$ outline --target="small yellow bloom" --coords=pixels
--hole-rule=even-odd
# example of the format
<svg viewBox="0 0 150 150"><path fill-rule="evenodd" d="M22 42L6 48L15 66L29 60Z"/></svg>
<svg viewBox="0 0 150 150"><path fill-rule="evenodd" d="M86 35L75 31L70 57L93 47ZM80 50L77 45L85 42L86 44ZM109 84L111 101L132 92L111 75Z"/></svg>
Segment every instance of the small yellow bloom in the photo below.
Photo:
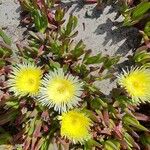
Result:
<svg viewBox="0 0 150 150"><path fill-rule="evenodd" d="M79 83L79 81L77 77L74 77L71 75L70 74L64 75L63 69L59 69L52 72L52 71L48 74L47 74L43 80L42 85L39 96L38 100L44 105L48 106L49 108L54 107L54 110L60 112L64 112L78 105L78 102L81 101L80 97L82 93L82 83Z"/></svg>
<svg viewBox="0 0 150 150"><path fill-rule="evenodd" d="M61 117L60 116L61 120L61 136L65 136L64 137L69 139L70 140L74 143L78 143L78 142L82 143L90 139L91 137L90 131L91 121L85 114L80 112L81 111L73 110L66 113L63 113Z"/></svg>
<svg viewBox="0 0 150 150"><path fill-rule="evenodd" d="M9 77L11 78L8 81L8 85L10 89L11 92L14 92L14 95L20 97L28 95L29 96L36 96L38 94L41 81L42 75L42 70L38 67L31 63L26 63L22 64L19 64L14 67L13 68L11 73Z"/></svg>
<svg viewBox="0 0 150 150"><path fill-rule="evenodd" d="M141 102L149 101L150 99L150 70L142 68L134 68L129 71L127 71L127 72L123 70L123 74L119 75L118 78L118 82L122 87L126 89L127 93L132 97L132 101L136 104L140 103Z"/></svg>

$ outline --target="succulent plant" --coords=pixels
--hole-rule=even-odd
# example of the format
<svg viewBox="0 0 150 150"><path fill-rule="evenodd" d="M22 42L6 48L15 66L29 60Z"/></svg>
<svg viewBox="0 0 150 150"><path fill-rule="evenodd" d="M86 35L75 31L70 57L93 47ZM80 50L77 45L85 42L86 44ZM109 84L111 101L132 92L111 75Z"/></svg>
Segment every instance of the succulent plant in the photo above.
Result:
<svg viewBox="0 0 150 150"><path fill-rule="evenodd" d="M144 81L144 84L140 84L140 88L149 87L149 77L145 78L142 73L149 73L149 51L137 51L132 58L132 60L136 66L144 67L143 71L136 69L131 72L121 76L121 81L117 81L126 88L126 90L119 86L113 89L109 97L103 93L94 83L108 78L118 80L116 74L116 69L120 56L104 56L100 53L93 56L91 50L86 50L86 47L82 40L75 42L74 38L77 34L76 28L77 24L77 18L71 15L67 21L64 20L65 10L59 6L55 7L55 1L50 1L20 0L21 5L31 18L29 24L33 25L33 30L29 32L28 45L17 44L16 56L12 57L12 49L10 40L1 29L0 36L4 39L1 43L2 58L0 59L3 63L0 67L0 75L5 78L0 79L0 92L2 92L0 99L0 138L0 143L5 144L12 144L14 148L26 150L69 149L80 149L121 150L119 149L127 150L149 148L149 125L150 117L146 114L139 113L140 106L135 103L134 94L140 91L135 89L138 86L126 85L124 80L129 80L135 75L134 85L137 85L138 79L138 70L143 78L140 82ZM149 101L147 95L147 90L145 94L144 101ZM141 95L137 98L141 101Z"/></svg>

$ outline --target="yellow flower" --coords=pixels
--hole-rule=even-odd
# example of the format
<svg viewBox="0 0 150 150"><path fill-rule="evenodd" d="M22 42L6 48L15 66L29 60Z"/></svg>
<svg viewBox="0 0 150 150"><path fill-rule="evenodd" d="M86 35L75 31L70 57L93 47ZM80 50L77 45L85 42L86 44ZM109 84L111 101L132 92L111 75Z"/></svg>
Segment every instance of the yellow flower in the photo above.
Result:
<svg viewBox="0 0 150 150"><path fill-rule="evenodd" d="M68 74L65 77L63 70L64 69L59 69L52 72L51 72L45 76L45 77L43 80L42 85L39 96L38 100L44 105L50 107L48 108L54 107L54 110L60 112L58 113L66 111L78 105L78 102L81 101L80 97L82 93L82 83L79 83L79 82L78 78Z"/></svg>
<svg viewBox="0 0 150 150"><path fill-rule="evenodd" d="M66 113L63 113L61 117L60 116L61 122L61 136L65 136L64 137L69 139L70 140L74 143L76 143L80 142L81 144L86 141L90 139L91 137L90 131L91 121L85 114L81 112L76 110L73 110Z"/></svg>
<svg viewBox="0 0 150 150"><path fill-rule="evenodd" d="M29 96L36 96L38 94L40 86L42 75L42 70L38 67L37 67L32 63L22 63L24 64L19 64L14 67L13 68L11 73L9 77L11 78L8 81L8 85L10 89L11 92L14 92L14 95L20 97L28 95Z"/></svg>
<svg viewBox="0 0 150 150"><path fill-rule="evenodd" d="M137 104L141 102L149 101L150 99L150 70L142 68L134 68L129 71L124 71L123 69L123 74L119 75L118 78L118 82L122 87L126 89L127 93L132 97L132 101L136 104Z"/></svg>

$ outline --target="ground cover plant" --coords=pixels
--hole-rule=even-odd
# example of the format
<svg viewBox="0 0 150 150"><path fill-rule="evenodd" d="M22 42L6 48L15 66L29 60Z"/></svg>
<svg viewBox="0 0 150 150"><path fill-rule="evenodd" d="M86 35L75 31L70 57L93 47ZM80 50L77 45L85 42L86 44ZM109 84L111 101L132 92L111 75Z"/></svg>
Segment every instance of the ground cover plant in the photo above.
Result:
<svg viewBox="0 0 150 150"><path fill-rule="evenodd" d="M87 50L85 45L82 40L75 42L74 37L79 33L76 30L78 23L77 17L72 15L66 21L64 18L67 8L63 8L60 1L49 0L45 1L27 0L19 0L22 10L22 16L21 23L28 27L27 45L17 44L15 50L12 46L11 40L1 28L0 35L2 39L0 43L0 124L0 145L6 146L2 149L32 150L65 149L65 150L76 149L93 150L91 149L104 150L150 150L150 134L149 130L150 116L149 106L150 98L150 77L149 28L149 20L150 2L146 1L115 1L120 7L120 13L125 16L123 26L136 26L141 34L141 45L128 60L132 65L123 67L118 73L117 64L122 56L111 56L99 54L93 56L91 50ZM112 89L110 96L105 95L94 83L106 79L116 80L117 84L117 88ZM99 6L102 1L98 1Z"/></svg>

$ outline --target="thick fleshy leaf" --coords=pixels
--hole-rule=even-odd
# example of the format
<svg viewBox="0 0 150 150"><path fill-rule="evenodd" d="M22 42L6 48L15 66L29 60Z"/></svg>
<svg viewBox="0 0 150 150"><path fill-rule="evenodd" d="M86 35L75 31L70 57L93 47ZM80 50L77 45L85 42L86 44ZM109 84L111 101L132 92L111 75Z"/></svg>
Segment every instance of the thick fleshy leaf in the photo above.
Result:
<svg viewBox="0 0 150 150"><path fill-rule="evenodd" d="M84 51L85 45L84 45L82 40L80 40L75 47L74 50L72 50L73 57L77 58L81 56L83 53L84 55Z"/></svg>
<svg viewBox="0 0 150 150"><path fill-rule="evenodd" d="M150 145L150 134L148 132L147 134L143 134L145 135L140 136L140 140L142 143L142 144L146 145Z"/></svg>
<svg viewBox="0 0 150 150"><path fill-rule="evenodd" d="M102 146L100 143L92 139L88 140L84 145L84 150L94 150L95 148L93 147L97 147L101 148Z"/></svg>
<svg viewBox="0 0 150 150"><path fill-rule="evenodd" d="M92 64L97 64L102 62L103 61L102 58L102 54L100 53L94 56L88 57L85 61L86 66L87 65Z"/></svg>
<svg viewBox="0 0 150 150"><path fill-rule="evenodd" d="M120 143L116 140L108 140L104 142L104 149L107 150L120 150Z"/></svg>
<svg viewBox="0 0 150 150"><path fill-rule="evenodd" d="M65 12L63 9L59 8L58 8L55 13L55 20L59 22L61 22L64 16Z"/></svg>
<svg viewBox="0 0 150 150"><path fill-rule="evenodd" d="M0 28L0 38L1 36L3 40L6 44L11 45L11 39L6 35L4 31Z"/></svg>
<svg viewBox="0 0 150 150"><path fill-rule="evenodd" d="M137 8L136 6L132 13L131 17L133 18L131 19L135 19L134 20L139 18L149 10L150 10L150 2L144 2L140 3L138 6L137 4Z"/></svg>
<svg viewBox="0 0 150 150"><path fill-rule="evenodd" d="M77 21L78 22L76 17L71 15L69 18L69 20L66 26L65 35L65 36L69 36L74 29L75 29L77 25Z"/></svg>
<svg viewBox="0 0 150 150"><path fill-rule="evenodd" d="M123 118L123 123L128 126L131 126L143 131L150 131L148 129L141 125L137 119L129 115L125 115Z"/></svg>
<svg viewBox="0 0 150 150"><path fill-rule="evenodd" d="M148 62L150 62L150 53L145 51L141 51L143 52L139 52L135 53L134 57L133 57L135 61L136 62L144 64Z"/></svg>
<svg viewBox="0 0 150 150"><path fill-rule="evenodd" d="M150 37L150 21L148 22L147 22L145 26L144 31L146 34L146 35Z"/></svg>

